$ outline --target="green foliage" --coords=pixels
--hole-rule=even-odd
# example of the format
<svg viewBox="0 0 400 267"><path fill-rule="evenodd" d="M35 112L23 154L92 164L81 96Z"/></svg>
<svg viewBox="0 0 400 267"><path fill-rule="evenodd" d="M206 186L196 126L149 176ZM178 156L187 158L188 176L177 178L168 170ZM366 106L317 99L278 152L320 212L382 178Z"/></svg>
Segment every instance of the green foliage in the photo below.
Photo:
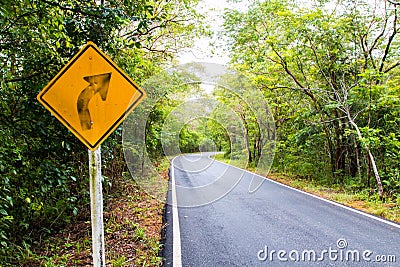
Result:
<svg viewBox="0 0 400 267"><path fill-rule="evenodd" d="M89 1L52 2L42 1L14 1L2 6L1 37L1 61L3 65L1 73L1 140L2 145L0 155L2 180L1 203L4 223L0 228L3 246L13 243L19 243L21 238L35 238L34 235L47 233L58 226L70 221L71 216L77 215L79 206L87 201L86 151L54 117L43 110L36 100L36 95L87 39L112 47L112 43L106 42L120 24L116 24L117 11L100 17L104 8L95 6ZM28 233L35 234L30 237Z"/></svg>
<svg viewBox="0 0 400 267"><path fill-rule="evenodd" d="M11 246L19 246L24 242L28 243L42 236L53 232L72 220L89 200L88 195L87 155L86 148L60 123L37 102L36 96L40 91L87 41L93 41L140 84L157 70L156 65L172 57L178 48L190 45L192 37L203 32L201 23L188 24L199 19L194 8L196 1L189 3L183 0L167 1L106 1L104 6L90 0L64 0L60 1L30 0L4 1L0 6L0 62L2 66L0 70L0 176L0 256L6 255ZM106 193L112 186L113 177L120 176L125 170L121 142L122 130L118 129L102 146Z"/></svg>
<svg viewBox="0 0 400 267"><path fill-rule="evenodd" d="M278 148L275 158L274 169L308 178L320 180L329 184L339 183L344 185L355 179L359 187L376 188L370 155L374 157L388 197L393 196L398 190L396 186L396 170L399 163L399 151L398 147L399 133L399 77L398 62L400 58L398 51L400 44L397 31L392 29L399 21L392 5L383 3L364 1L342 1L332 10L332 1L321 1L309 7L301 6L294 2L283 0L252 1L247 11L228 10L224 16L224 36L228 42L233 66L250 78L268 99L277 126Z"/></svg>
<svg viewBox="0 0 400 267"><path fill-rule="evenodd" d="M192 130L186 125L187 126L182 128L179 134L179 143L180 151L183 153L190 153L199 152L200 138L198 133Z"/></svg>

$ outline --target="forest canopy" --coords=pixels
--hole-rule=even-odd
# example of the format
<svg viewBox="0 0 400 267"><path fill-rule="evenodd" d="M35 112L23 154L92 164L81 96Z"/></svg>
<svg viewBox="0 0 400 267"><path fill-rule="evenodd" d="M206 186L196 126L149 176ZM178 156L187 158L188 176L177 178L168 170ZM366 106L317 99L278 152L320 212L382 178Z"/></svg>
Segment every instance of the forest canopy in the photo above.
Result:
<svg viewBox="0 0 400 267"><path fill-rule="evenodd" d="M82 0L18 0L14 1L0 1L0 114L0 175L0 248L5 254L10 247L34 240L39 240L41 236L53 232L72 220L89 200L88 191L87 149L59 122L37 102L36 96L42 89L79 50L87 41L92 41L109 56L131 77L139 84L159 70L171 63L177 52L191 45L195 37L205 32L201 19L195 8L197 1L178 0L168 1L128 1L116 0L104 1ZM111 185L115 177L120 177L126 169L121 146L122 130L118 129L103 145L104 184L106 188Z"/></svg>
<svg viewBox="0 0 400 267"><path fill-rule="evenodd" d="M373 190L382 198L384 194L389 197L398 197L400 192L399 151L400 102L399 72L400 59L399 54L399 6L388 1L312 1L309 5L283 0L269 0L265 1L252 1L247 11L228 10L224 16L224 32L220 34L226 39L234 68L248 75L269 101L276 123L278 139L274 166L276 170L322 181L329 184L351 184L355 188Z"/></svg>

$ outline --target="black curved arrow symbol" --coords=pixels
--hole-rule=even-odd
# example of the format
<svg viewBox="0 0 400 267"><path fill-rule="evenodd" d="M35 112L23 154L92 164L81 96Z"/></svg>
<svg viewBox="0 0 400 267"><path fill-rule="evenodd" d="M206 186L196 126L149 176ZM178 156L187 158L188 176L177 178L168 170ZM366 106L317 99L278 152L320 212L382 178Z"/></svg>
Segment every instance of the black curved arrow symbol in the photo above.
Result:
<svg viewBox="0 0 400 267"><path fill-rule="evenodd" d="M111 77L111 73L102 74L91 76L82 77L82 78L90 84L80 93L77 102L77 109L79 117L82 130L90 130L92 127L92 123L90 114L88 106L91 99L93 97L98 93L99 93L102 100L105 101L107 97L108 90Z"/></svg>

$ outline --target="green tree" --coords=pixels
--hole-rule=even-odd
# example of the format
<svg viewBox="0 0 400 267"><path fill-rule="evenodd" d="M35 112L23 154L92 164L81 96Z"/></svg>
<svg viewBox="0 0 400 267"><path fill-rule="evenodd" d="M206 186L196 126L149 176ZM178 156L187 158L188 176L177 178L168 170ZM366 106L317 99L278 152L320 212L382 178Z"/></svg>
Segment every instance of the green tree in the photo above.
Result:
<svg viewBox="0 0 400 267"><path fill-rule="evenodd" d="M202 34L202 24L195 10L196 1L177 0L171 1L121 1L117 0L103 1L99 4L91 0L66 0L58 1L36 0L17 0L15 1L1 1L0 10L0 95L0 143L0 188L0 243L3 248L26 241L53 230L71 220L78 212L80 207L88 201L87 170L87 155L85 147L36 101L36 95L56 74L69 59L89 40L94 42L137 82L141 83L159 69L158 65L168 62L180 48L190 45L194 36ZM118 129L103 145L103 166L114 166L104 172L108 179L112 179L111 175L119 176L124 168L121 141L122 130Z"/></svg>
<svg viewBox="0 0 400 267"><path fill-rule="evenodd" d="M380 152L378 142L367 144L364 135L360 129L366 127L378 133L382 126L377 124L389 113L381 113L373 108L375 102L387 96L387 83L398 75L396 69L399 64L397 33L398 21L397 8L385 2L372 4L367 1L340 1L333 10L325 1L320 1L310 8L300 7L293 2L282 0L254 1L247 12L229 11L225 14L225 29L233 64L239 70L250 76L272 102L275 119L278 123L278 134L281 138L281 153L288 152L289 156L277 157L283 163L291 157L303 155L300 167L309 166L316 154L320 158L329 160L332 175L343 184L346 175L354 176L358 172L361 176L362 168L367 169L367 177L372 171L375 177L379 195L384 196L378 169L383 167L386 157L382 147ZM365 95L359 100L360 91L369 92L366 104ZM374 162L377 154L381 162ZM319 163L315 163L314 169L318 169ZM379 142L384 136L378 134Z"/></svg>

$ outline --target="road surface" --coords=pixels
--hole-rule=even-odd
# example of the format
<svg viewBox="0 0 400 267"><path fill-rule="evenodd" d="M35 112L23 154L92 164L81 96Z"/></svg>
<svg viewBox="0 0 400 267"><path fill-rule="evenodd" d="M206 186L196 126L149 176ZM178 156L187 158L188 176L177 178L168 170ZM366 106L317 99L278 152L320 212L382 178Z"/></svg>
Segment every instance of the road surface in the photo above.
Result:
<svg viewBox="0 0 400 267"><path fill-rule="evenodd" d="M165 259L164 266L400 266L400 226L395 224L313 196L266 179L255 192L249 193L249 186L253 174L211 159L207 153L175 157L171 170L171 183L167 201L173 205L167 205L165 216L167 225L163 255Z"/></svg>

